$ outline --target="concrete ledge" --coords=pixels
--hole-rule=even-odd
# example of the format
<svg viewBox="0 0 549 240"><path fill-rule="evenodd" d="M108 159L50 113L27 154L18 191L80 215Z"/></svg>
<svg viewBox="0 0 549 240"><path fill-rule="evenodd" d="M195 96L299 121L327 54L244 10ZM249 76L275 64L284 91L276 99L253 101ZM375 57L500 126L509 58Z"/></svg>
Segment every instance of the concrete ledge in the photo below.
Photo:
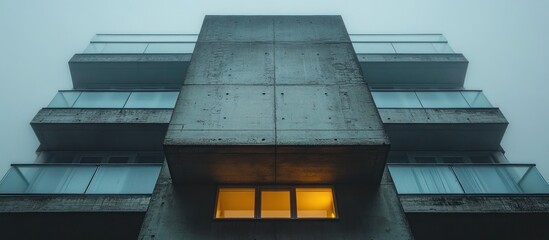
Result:
<svg viewBox="0 0 549 240"><path fill-rule="evenodd" d="M477 196L469 195L399 195L403 208L406 213L544 213L549 214L549 195L522 195L524 196L512 195Z"/></svg>
<svg viewBox="0 0 549 240"><path fill-rule="evenodd" d="M190 62L191 54L75 54L69 62L69 66L73 83L74 89L99 89L120 88L133 89L137 88L176 89L180 89L184 81L187 68Z"/></svg>
<svg viewBox="0 0 549 240"><path fill-rule="evenodd" d="M468 65L468 60L461 54L358 54L358 58L367 83L372 87L385 87L398 88L402 87L423 88L461 88L463 86Z"/></svg>
<svg viewBox="0 0 549 240"><path fill-rule="evenodd" d="M136 239L150 201L151 196L139 195L58 195L40 196L21 195L17 196L0 196L0 230L2 234L2 239L88 239L92 240L99 239Z"/></svg>
<svg viewBox="0 0 549 240"><path fill-rule="evenodd" d="M461 151L484 150L498 150L502 139L508 124L507 121L499 109L495 108L491 109L479 109L472 108L468 109L378 109L384 125L385 130L389 136L392 146L392 150L413 150L417 151L428 150L452 150Z"/></svg>
<svg viewBox="0 0 549 240"><path fill-rule="evenodd" d="M130 150L149 151L162 150L162 144L172 112L172 110L146 109L41 109L31 123L31 125L41 144L42 150L85 150L102 151L115 150L119 151Z"/></svg>
<svg viewBox="0 0 549 240"><path fill-rule="evenodd" d="M150 200L150 196L142 195L0 195L0 213L36 213L41 212L45 213L56 212L146 212Z"/></svg>

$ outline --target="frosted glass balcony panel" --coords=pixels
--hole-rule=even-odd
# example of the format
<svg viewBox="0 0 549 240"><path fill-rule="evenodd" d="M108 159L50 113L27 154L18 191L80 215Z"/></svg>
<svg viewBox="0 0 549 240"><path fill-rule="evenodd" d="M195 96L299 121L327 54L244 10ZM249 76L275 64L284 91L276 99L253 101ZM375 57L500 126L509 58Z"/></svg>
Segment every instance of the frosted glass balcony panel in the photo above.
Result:
<svg viewBox="0 0 549 240"><path fill-rule="evenodd" d="M45 194L53 194L76 193L83 194L95 171L96 167L94 166L81 166L77 167L65 166L14 166L9 171L0 185L0 193L22 193Z"/></svg>
<svg viewBox="0 0 549 240"><path fill-rule="evenodd" d="M375 103L378 108L423 108L419 101L415 93L416 92L371 92L374 99Z"/></svg>
<svg viewBox="0 0 549 240"><path fill-rule="evenodd" d="M418 96L420 101L424 108L469 108L469 104L465 100L463 96L460 92L453 92L450 91L446 92L416 92L417 96Z"/></svg>
<svg viewBox="0 0 549 240"><path fill-rule="evenodd" d="M453 49L450 47L448 43L431 43L434 48L436 49L437 53L454 53Z"/></svg>
<svg viewBox="0 0 549 240"><path fill-rule="evenodd" d="M131 92L82 92L82 93L76 102L73 106L75 108L123 108Z"/></svg>
<svg viewBox="0 0 549 240"><path fill-rule="evenodd" d="M470 107L479 108L489 108L493 106L491 104L481 91L461 91L461 93L470 106Z"/></svg>
<svg viewBox="0 0 549 240"><path fill-rule="evenodd" d="M435 47L430 43L393 43L393 46L396 51L396 53L402 53L406 54L408 53L412 54L417 53L438 53Z"/></svg>
<svg viewBox="0 0 549 240"><path fill-rule="evenodd" d="M145 165L141 166L136 165L132 166L116 165L106 166L108 165L101 165L98 169L86 193L97 194L152 194L157 179L160 172L160 166L149 166Z"/></svg>
<svg viewBox="0 0 549 240"><path fill-rule="evenodd" d="M144 53L147 47L148 43L106 43L106 44L100 53L120 54L129 53L127 54Z"/></svg>
<svg viewBox="0 0 549 240"><path fill-rule="evenodd" d="M390 172L398 192L401 194L418 194L441 193L463 193L458 181L449 166L404 166L396 165L394 166L389 166Z"/></svg>
<svg viewBox="0 0 549 240"><path fill-rule="evenodd" d="M497 167L487 165L489 166L455 166L454 170L466 193L490 193L507 194L530 193L549 193L549 188L539 173L535 168L527 166L503 166Z"/></svg>
<svg viewBox="0 0 549 240"><path fill-rule="evenodd" d="M53 108L71 108L80 95L82 93L78 91L59 91L53 99L48 106L48 107Z"/></svg>
<svg viewBox="0 0 549 240"><path fill-rule="evenodd" d="M195 43L149 43L149 44L145 52L146 53L152 54L157 53L192 53L194 49L195 45Z"/></svg>
<svg viewBox="0 0 549 240"><path fill-rule="evenodd" d="M102 52L106 45L106 43L90 43L84 51L84 53L91 53L95 54L98 53L102 53Z"/></svg>
<svg viewBox="0 0 549 240"><path fill-rule="evenodd" d="M353 43L353 47L354 47L356 53L395 53L395 51L391 43Z"/></svg>
<svg viewBox="0 0 549 240"><path fill-rule="evenodd" d="M199 35L196 34L98 34L92 38L91 42L189 42L196 41Z"/></svg>
<svg viewBox="0 0 549 240"><path fill-rule="evenodd" d="M132 92L124 108L174 108L176 103L179 92Z"/></svg>
<svg viewBox="0 0 549 240"><path fill-rule="evenodd" d="M447 41L442 34L437 34L350 34L351 41L355 41L378 42L443 42Z"/></svg>

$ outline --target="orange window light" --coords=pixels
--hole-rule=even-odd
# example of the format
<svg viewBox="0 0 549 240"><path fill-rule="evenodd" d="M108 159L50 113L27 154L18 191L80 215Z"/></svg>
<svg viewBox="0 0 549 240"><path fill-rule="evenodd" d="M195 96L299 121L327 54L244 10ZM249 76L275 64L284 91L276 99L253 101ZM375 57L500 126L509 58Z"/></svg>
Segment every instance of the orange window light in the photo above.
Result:
<svg viewBox="0 0 549 240"><path fill-rule="evenodd" d="M333 197L333 193L331 188L296 188L297 214L297 218L335 218L336 214L334 202Z"/></svg>
<svg viewBox="0 0 549 240"><path fill-rule="evenodd" d="M291 218L290 195L290 190L265 190L261 192L261 218Z"/></svg>
<svg viewBox="0 0 549 240"><path fill-rule="evenodd" d="M255 188L220 188L218 194L217 204L216 211L216 218L254 218L255 202Z"/></svg>

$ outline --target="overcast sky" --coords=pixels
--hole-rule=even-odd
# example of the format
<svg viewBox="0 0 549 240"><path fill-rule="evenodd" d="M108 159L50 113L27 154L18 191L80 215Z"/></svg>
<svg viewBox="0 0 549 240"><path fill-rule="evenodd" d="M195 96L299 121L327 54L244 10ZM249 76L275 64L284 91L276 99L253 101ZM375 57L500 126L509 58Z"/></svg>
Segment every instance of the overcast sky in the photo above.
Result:
<svg viewBox="0 0 549 240"><path fill-rule="evenodd" d="M549 1L469 0L454 1L432 0L323 1L319 0L263 1L259 0L239 1L181 1L158 0L154 1L116 1L96 0L92 1L56 0L44 1L0 0L0 175L4 174L10 163L30 163L34 161L38 142L29 124L35 114L50 101L58 90L73 88L67 62L74 53L82 52L95 33L198 33L205 14L337 14L342 16L350 33L443 33L455 51L464 54L470 62L465 85L466 89L482 89L493 105L499 107L510 123L502 143L509 161L519 163L536 163L546 178L549 179L549 93L547 89L549 85Z"/></svg>

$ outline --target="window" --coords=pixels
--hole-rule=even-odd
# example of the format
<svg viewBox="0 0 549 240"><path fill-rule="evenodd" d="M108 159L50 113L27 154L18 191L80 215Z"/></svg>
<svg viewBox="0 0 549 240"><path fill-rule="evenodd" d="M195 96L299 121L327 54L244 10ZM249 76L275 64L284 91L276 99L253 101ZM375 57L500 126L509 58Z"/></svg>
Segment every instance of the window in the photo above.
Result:
<svg viewBox="0 0 549 240"><path fill-rule="evenodd" d="M215 215L215 219L250 219L254 218L265 219L333 219L337 217L333 191L332 187L278 187L244 188L219 188L218 192Z"/></svg>

